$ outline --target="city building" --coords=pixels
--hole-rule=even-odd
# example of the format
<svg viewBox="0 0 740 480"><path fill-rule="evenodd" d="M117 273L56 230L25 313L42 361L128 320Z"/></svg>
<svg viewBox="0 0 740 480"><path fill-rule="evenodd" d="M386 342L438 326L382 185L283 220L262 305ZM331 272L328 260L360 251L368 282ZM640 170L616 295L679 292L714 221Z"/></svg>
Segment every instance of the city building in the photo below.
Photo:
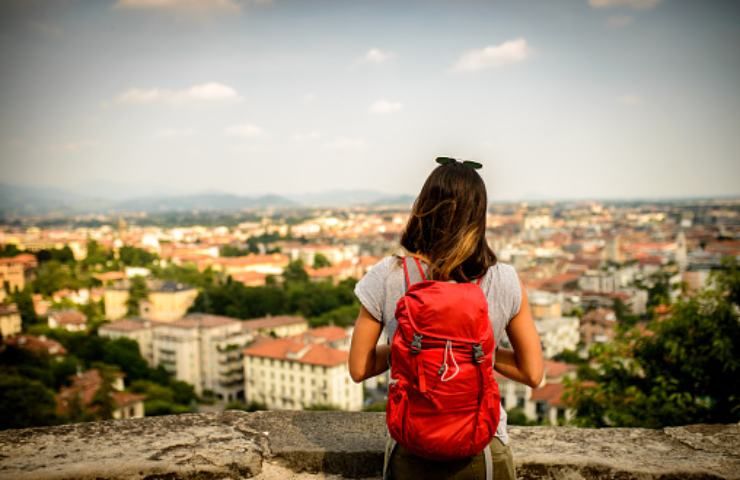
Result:
<svg viewBox="0 0 740 480"><path fill-rule="evenodd" d="M148 290L147 299L140 302L140 317L150 320L164 322L173 321L183 317L195 300L198 293L197 289L188 285L179 282L151 279L146 281ZM105 289L104 298L105 314L107 319L116 320L125 317L127 313L127 303L129 296L130 283L125 280Z"/></svg>
<svg viewBox="0 0 740 480"><path fill-rule="evenodd" d="M46 337L45 335L36 336L25 334L20 334L9 337L4 337L4 343L29 351L35 354L45 354L61 361L67 352L63 345L57 341Z"/></svg>
<svg viewBox="0 0 740 480"><path fill-rule="evenodd" d="M243 331L247 333L252 337L259 335L275 337L285 337L299 334L305 332L308 328L308 323L306 319L300 316L278 315L275 316L269 315L268 316L246 320L242 322Z"/></svg>
<svg viewBox="0 0 740 480"><path fill-rule="evenodd" d="M97 392L103 384L103 380L98 369L91 369L71 376L72 384L67 387L62 387L55 397L56 403L56 413L63 416L68 414L74 409L79 408L88 413L94 413L99 407L92 405ZM113 407L112 415L114 419L135 418L144 417L144 405L145 395L124 391L123 373L116 372L111 386L112 390L110 394L112 399Z"/></svg>
<svg viewBox="0 0 740 480"><path fill-rule="evenodd" d="M352 381L347 368L348 351L329 346L341 340L334 329L325 329L321 331L309 331L304 334L288 338L270 339L263 339L244 349L244 362L245 392L246 401L263 403L270 409L283 409L298 410L317 405L330 405L345 410L356 411L361 410L363 403L363 386Z"/></svg>
<svg viewBox="0 0 740 480"><path fill-rule="evenodd" d="M152 342L153 364L162 366L177 378L192 385L198 395L203 395L205 391L211 391L217 397L226 401L236 400L244 397L244 382L242 356L242 349L248 342L251 336L243 329L241 320L222 316L195 313L171 322L158 322L152 326Z"/></svg>
<svg viewBox="0 0 740 480"><path fill-rule="evenodd" d="M535 320L535 325L540 337L544 358L550 358L565 350L576 350L580 339L579 328L579 321L577 317L552 317Z"/></svg>
<svg viewBox="0 0 740 480"><path fill-rule="evenodd" d="M614 310L606 308L598 308L589 311L580 319L580 337L586 347L588 347L594 343L604 343L614 338L617 320Z"/></svg>
<svg viewBox="0 0 740 480"><path fill-rule="evenodd" d="M49 328L61 328L71 332L78 332L85 331L87 327L87 316L78 310L70 309L64 310L53 310L49 312L47 320Z"/></svg>
<svg viewBox="0 0 740 480"><path fill-rule="evenodd" d="M0 332L4 338L14 335L22 331L22 320L16 304L12 303L0 304Z"/></svg>
<svg viewBox="0 0 740 480"><path fill-rule="evenodd" d="M13 292L23 290L33 271L37 266L37 262L36 257L30 254L20 254L13 257L0 258L0 289L4 289L8 292Z"/></svg>

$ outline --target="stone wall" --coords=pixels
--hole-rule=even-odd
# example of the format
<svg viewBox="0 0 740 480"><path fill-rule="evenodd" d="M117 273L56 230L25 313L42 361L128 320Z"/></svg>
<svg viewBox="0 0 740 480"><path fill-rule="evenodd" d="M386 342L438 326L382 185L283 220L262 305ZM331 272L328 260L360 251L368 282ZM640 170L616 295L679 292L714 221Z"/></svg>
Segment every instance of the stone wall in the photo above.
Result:
<svg viewBox="0 0 740 480"><path fill-rule="evenodd" d="M384 442L384 413L309 412L256 412L227 411L222 413L188 414L86 423L49 427L0 431L0 479L27 480L66 479L255 479L380 478ZM519 479L591 479L740 479L740 424L727 425L695 425L660 429L581 429L569 427L508 427Z"/></svg>

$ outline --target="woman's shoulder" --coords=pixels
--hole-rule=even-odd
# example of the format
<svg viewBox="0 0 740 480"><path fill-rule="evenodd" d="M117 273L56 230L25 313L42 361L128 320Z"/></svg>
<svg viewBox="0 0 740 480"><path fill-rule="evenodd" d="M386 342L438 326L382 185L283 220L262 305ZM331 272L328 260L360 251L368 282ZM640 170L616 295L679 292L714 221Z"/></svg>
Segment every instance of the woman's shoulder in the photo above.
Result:
<svg viewBox="0 0 740 480"><path fill-rule="evenodd" d="M497 261L497 263L489 268L487 274L487 283L495 290L506 290L516 294L520 288L519 278L516 270L514 266L508 263ZM486 281L484 278L484 284Z"/></svg>

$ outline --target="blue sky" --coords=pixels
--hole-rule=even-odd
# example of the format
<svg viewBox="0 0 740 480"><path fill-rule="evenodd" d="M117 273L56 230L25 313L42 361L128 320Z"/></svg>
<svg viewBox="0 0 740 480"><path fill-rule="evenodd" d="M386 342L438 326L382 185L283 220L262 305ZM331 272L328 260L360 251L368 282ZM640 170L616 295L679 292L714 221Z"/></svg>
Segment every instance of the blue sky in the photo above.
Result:
<svg viewBox="0 0 740 480"><path fill-rule="evenodd" d="M219 191L244 194L309 192L338 189L370 189L415 195L440 154L481 161L490 199L740 195L740 2L679 0L405 1L171 0L67 1L5 0L0 17L0 181L24 185L52 185L97 193L122 189L132 194Z"/></svg>

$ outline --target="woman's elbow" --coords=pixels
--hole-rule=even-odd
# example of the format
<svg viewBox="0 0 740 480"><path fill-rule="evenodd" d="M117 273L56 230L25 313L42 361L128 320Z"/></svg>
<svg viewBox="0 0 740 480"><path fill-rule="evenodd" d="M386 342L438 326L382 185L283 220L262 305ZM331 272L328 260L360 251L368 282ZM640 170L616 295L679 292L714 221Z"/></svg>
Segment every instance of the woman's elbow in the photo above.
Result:
<svg viewBox="0 0 740 480"><path fill-rule="evenodd" d="M355 383L359 383L365 380L365 375L363 370L355 366L354 367L351 363L348 365L349 373L351 378Z"/></svg>
<svg viewBox="0 0 740 480"><path fill-rule="evenodd" d="M532 388L537 388L541 383L543 379L544 375L544 368L540 368L529 372L527 372L526 378L528 387L529 386Z"/></svg>

